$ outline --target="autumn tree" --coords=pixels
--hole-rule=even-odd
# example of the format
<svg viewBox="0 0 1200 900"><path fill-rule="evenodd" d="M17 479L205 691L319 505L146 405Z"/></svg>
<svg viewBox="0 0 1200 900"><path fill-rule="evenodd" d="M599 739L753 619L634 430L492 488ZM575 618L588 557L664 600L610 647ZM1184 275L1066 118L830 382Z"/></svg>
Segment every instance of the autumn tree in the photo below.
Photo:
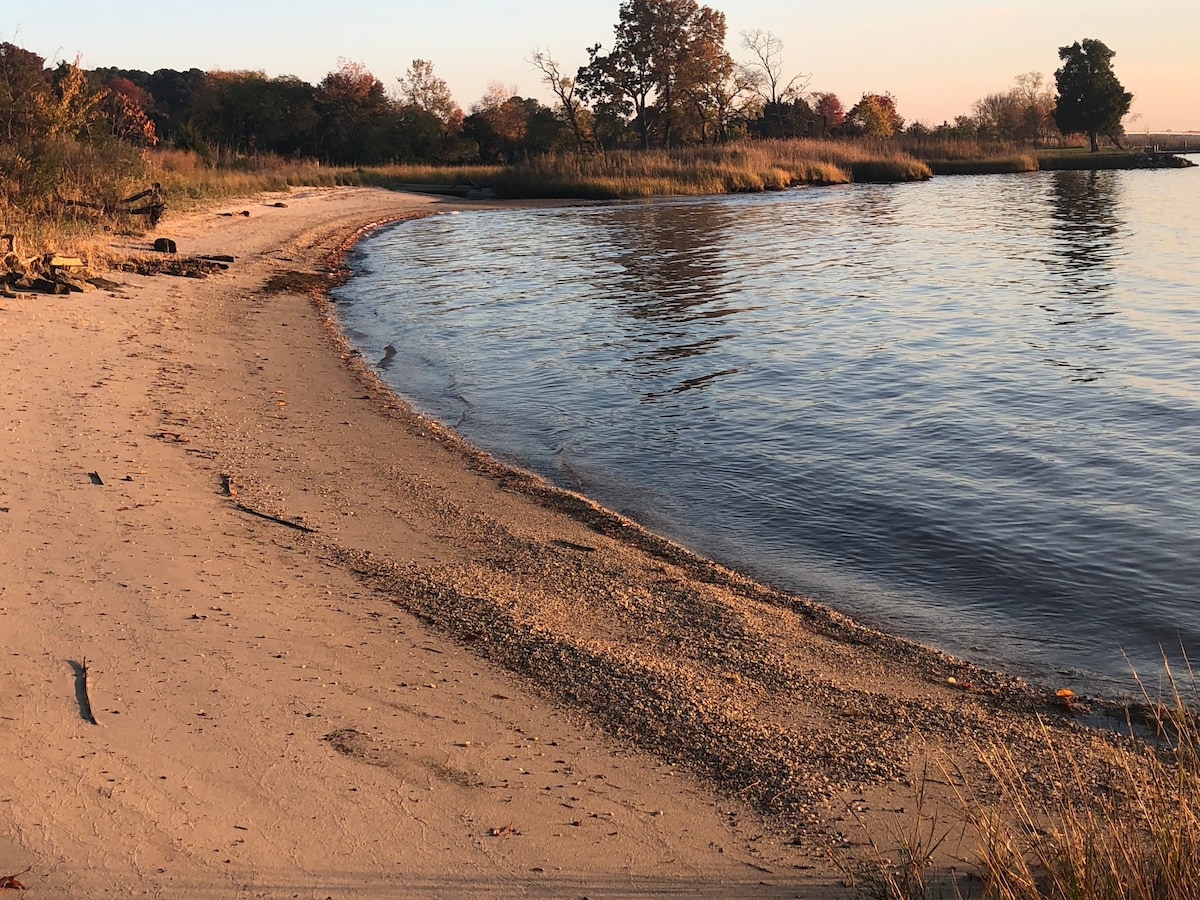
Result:
<svg viewBox="0 0 1200 900"><path fill-rule="evenodd" d="M4 41L0 46L0 135L9 146L16 146L36 135L43 133L48 125L46 118L49 86L43 57Z"/></svg>
<svg viewBox="0 0 1200 900"><path fill-rule="evenodd" d="M726 26L724 14L699 5L695 0L624 0L620 7L612 51L602 54L600 44L589 49L589 63L578 72L577 80L600 116L631 117L642 148L649 148L652 134L664 145L671 146L703 87L698 79L714 77L733 66L724 48ZM708 66L694 65L693 60L708 60Z"/></svg>
<svg viewBox="0 0 1200 900"><path fill-rule="evenodd" d="M1030 72L1017 77L1015 86L1006 92L990 94L974 103L972 108L976 136L987 138L1012 141L1039 141L1048 137L1053 130L1053 95L1040 73Z"/></svg>
<svg viewBox="0 0 1200 900"><path fill-rule="evenodd" d="M342 59L337 69L328 73L315 89L314 103L319 119L317 127L317 147L322 156L331 161L341 163L372 163L381 161L387 154L381 140L390 108L384 84L361 63Z"/></svg>
<svg viewBox="0 0 1200 900"><path fill-rule="evenodd" d="M43 102L45 109L44 121L48 136L86 137L91 136L93 128L100 126L111 106L111 88L94 86L83 70L78 57L72 64L62 60L49 74L50 90ZM151 136L145 145L153 143L153 127L144 114L144 102L137 88L130 83L130 106L142 114L142 134ZM134 133L126 135L114 125L111 132L118 137L129 137L131 143L142 143Z"/></svg>
<svg viewBox="0 0 1200 900"><path fill-rule="evenodd" d="M831 92L818 92L812 95L812 107L816 123L819 128L822 137L826 136L830 130L837 128L842 125L846 117L846 112L838 96Z"/></svg>
<svg viewBox="0 0 1200 900"><path fill-rule="evenodd" d="M142 91L132 84L126 85L128 96L93 82L78 61L61 61L48 70L42 57L7 42L0 44L0 208L14 208L31 217L65 209L63 197L81 201L70 209L100 208L128 193L128 188L142 175L144 160L140 149L155 142L154 126L144 114ZM125 118L113 117L114 108L119 109ZM85 207L81 198L99 206Z"/></svg>
<svg viewBox="0 0 1200 900"><path fill-rule="evenodd" d="M410 106L434 115L444 123L449 122L458 108L453 98L447 82L434 74L432 62L421 59L414 59L405 74L398 79L400 87L399 101L403 105Z"/></svg>
<svg viewBox="0 0 1200 900"><path fill-rule="evenodd" d="M682 139L706 143L713 139L725 139L738 98L744 89L744 83L736 78L737 68L730 54L724 49L726 22L724 14L705 6L699 8L692 24L687 47L680 61L678 81L683 101L675 131Z"/></svg>
<svg viewBox="0 0 1200 900"><path fill-rule="evenodd" d="M1055 72L1057 94L1054 120L1064 134L1087 133L1092 153L1099 150L1098 135L1105 134L1115 138L1122 133L1121 120L1129 111L1134 96L1125 90L1113 71L1111 62L1116 53L1099 40L1087 39L1058 49L1063 66Z"/></svg>
<svg viewBox="0 0 1200 900"><path fill-rule="evenodd" d="M522 99L516 95L515 88L509 89L499 82L489 82L484 96L471 107L471 111L464 123L464 133L478 144L481 159L486 162L511 162L518 158L523 148L528 126L528 111Z"/></svg>
<svg viewBox="0 0 1200 900"><path fill-rule="evenodd" d="M149 147L159 143L154 123L146 112L151 100L147 92L126 78L115 78L105 85L105 93L94 95L93 100L83 102L88 105L95 104L104 113L109 129L114 137L139 147Z"/></svg>
<svg viewBox="0 0 1200 900"><path fill-rule="evenodd" d="M888 138L903 130L904 120L897 112L895 98L889 93L880 94L867 92L863 94L860 100L846 115L845 124L849 126L855 134L876 138Z"/></svg>

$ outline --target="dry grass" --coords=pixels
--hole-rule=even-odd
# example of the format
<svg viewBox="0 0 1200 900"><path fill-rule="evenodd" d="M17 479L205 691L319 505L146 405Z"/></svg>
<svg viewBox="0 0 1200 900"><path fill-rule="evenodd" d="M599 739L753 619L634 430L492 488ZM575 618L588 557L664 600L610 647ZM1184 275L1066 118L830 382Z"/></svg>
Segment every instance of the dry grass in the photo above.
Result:
<svg viewBox="0 0 1200 900"><path fill-rule="evenodd" d="M1021 762L1000 746L989 749L982 756L1002 792L1001 813L966 804L967 815L983 837L981 864L989 896L1002 900L1193 900L1200 895L1200 726L1168 670L1170 693L1166 703L1146 697L1148 736L1116 744L1112 752L1110 788L1098 799L1087 790L1085 778L1073 760L1057 759L1058 794L1051 800L1025 783Z"/></svg>
<svg viewBox="0 0 1200 900"><path fill-rule="evenodd" d="M1125 736L1111 734L1104 761L1083 766L1063 750L1048 726L1043 725L1044 757L1049 760L1049 774L1031 775L1031 759L1017 756L1003 743L977 749L989 785L981 794L960 788L961 826L978 838L978 850L973 867L979 877L964 881L952 871L933 869L932 857L948 831L922 812L924 778L919 782L916 809L909 832L892 836L901 858L886 858L873 841L874 859L856 879L861 896L890 900L929 900L947 897L963 899L962 884L970 885L970 895L996 900L1196 900L1200 895L1200 722L1168 669L1168 696L1165 702L1150 697L1127 712ZM942 773L950 784L966 784L961 770ZM1196 692L1189 672L1190 693Z"/></svg>
<svg viewBox="0 0 1200 900"><path fill-rule="evenodd" d="M494 182L498 195L513 198L543 197L603 199L642 198L667 195L703 195L781 190L800 185L838 184L853 181L919 181L931 177L931 171L916 158L883 143L795 140L701 146L644 152L622 151L590 156L564 155L546 157L506 169L497 175Z"/></svg>

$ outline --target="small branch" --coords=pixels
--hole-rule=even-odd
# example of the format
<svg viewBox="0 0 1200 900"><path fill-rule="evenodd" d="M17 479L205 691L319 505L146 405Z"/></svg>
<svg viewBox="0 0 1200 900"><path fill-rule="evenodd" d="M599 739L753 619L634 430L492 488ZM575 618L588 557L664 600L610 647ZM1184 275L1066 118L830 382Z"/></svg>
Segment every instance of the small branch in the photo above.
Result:
<svg viewBox="0 0 1200 900"><path fill-rule="evenodd" d="M316 529L302 524L256 510L241 503L235 503L234 506L238 509L251 515L306 533L315 533Z"/></svg>

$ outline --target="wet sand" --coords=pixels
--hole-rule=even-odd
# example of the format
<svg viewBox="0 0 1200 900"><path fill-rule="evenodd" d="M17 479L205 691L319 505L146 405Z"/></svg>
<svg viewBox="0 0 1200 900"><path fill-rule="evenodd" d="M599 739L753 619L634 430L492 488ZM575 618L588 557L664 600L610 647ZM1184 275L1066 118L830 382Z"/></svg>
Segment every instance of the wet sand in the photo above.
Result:
<svg viewBox="0 0 1200 900"><path fill-rule="evenodd" d="M17 872L34 897L636 896L845 896L847 888L831 857L849 861L875 841L885 852L910 825L924 761L940 761L925 783L927 808L951 817L976 747L997 740L1028 758L1035 783L1046 744L1033 713L1061 716L1052 701L1017 680L983 672L737 575L578 497L496 463L395 399L343 340L321 287L356 234L370 224L462 206L370 189L312 189L167 219L158 229L186 254L233 254L229 270L205 279L111 275L119 288L60 297L0 301L4 439L0 449L0 762L0 876ZM1086 764L1095 738L1068 727L1054 735ZM970 855L970 835L943 845L945 860Z"/></svg>

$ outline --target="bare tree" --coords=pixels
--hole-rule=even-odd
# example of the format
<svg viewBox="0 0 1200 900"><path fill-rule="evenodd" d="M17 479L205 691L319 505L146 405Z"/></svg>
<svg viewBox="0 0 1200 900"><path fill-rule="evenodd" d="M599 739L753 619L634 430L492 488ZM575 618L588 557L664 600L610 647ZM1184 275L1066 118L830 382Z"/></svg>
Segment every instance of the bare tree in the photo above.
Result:
<svg viewBox="0 0 1200 900"><path fill-rule="evenodd" d="M754 57L744 67L754 74L758 91L764 103L775 105L789 102L802 95L811 80L811 74L797 74L785 82L783 78L783 41L773 33L758 28L741 33L743 45Z"/></svg>
<svg viewBox="0 0 1200 900"><path fill-rule="evenodd" d="M590 127L590 114L584 102L574 77L563 74L558 62L551 57L548 51L538 49L533 52L528 62L542 74L543 80L555 95L559 105L558 113L566 120L574 135L579 150L590 153L598 150L599 146Z"/></svg>

